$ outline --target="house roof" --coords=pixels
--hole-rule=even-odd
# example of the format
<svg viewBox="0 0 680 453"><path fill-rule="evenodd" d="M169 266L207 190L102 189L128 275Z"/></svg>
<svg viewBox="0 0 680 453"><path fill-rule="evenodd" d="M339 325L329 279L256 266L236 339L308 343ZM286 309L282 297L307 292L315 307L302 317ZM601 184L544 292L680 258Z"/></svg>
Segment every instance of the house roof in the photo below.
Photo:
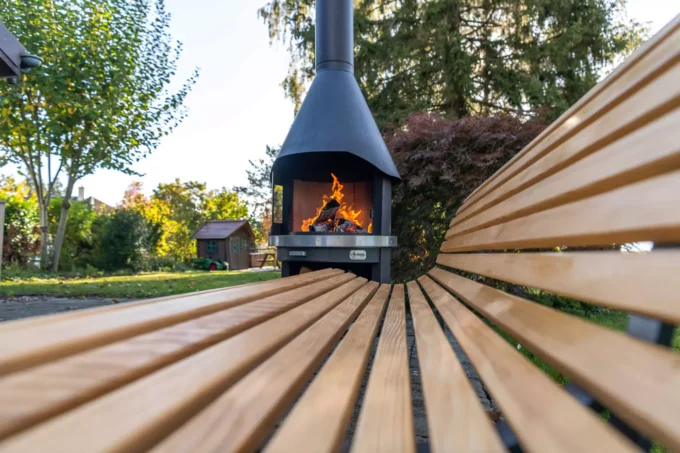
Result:
<svg viewBox="0 0 680 453"><path fill-rule="evenodd" d="M193 239L225 239L241 228L245 228L249 235L254 238L254 234L247 220L212 220L204 223L191 237Z"/></svg>

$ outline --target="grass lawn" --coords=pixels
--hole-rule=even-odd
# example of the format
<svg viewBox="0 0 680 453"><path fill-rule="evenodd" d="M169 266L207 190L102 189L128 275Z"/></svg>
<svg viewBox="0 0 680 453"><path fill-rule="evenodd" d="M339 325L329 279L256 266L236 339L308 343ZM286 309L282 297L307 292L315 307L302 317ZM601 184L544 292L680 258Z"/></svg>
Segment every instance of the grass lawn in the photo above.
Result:
<svg viewBox="0 0 680 453"><path fill-rule="evenodd" d="M88 278L41 277L32 277L10 278L0 283L0 296L45 295L72 297L140 298L147 298L171 295L232 286L275 279L280 277L280 271L267 271L263 272L217 271L213 272L201 271L148 273L128 276L116 276Z"/></svg>

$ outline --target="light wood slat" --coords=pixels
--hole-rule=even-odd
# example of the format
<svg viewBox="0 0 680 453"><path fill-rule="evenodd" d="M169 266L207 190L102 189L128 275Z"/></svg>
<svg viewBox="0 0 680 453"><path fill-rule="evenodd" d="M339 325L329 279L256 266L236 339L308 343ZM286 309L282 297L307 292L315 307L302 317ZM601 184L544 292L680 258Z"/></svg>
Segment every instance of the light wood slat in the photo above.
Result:
<svg viewBox="0 0 680 453"><path fill-rule="evenodd" d="M485 412L468 378L467 374L456 357L454 352L416 282L407 283L410 309L413 319L429 434L430 447L433 453L454 452L506 452L490 419Z"/></svg>
<svg viewBox="0 0 680 453"><path fill-rule="evenodd" d="M660 250L652 253L586 252L562 253L527 253L465 254L439 255L437 259L438 264L529 287L541 289L568 297L620 310L638 313L674 324L680 324L680 305L678 301L679 288L676 280L680 266L680 251Z"/></svg>
<svg viewBox="0 0 680 453"><path fill-rule="evenodd" d="M134 453L146 451L198 412L264 359L364 285L367 279L357 278L321 296L250 329L67 413L0 442L0 452L5 453L34 453L49 445L51 453L90 453L99 452Z"/></svg>
<svg viewBox="0 0 680 453"><path fill-rule="evenodd" d="M678 139L678 129L680 125L680 108L670 113L627 136L584 158L507 199L473 216L454 225L446 234L448 238L534 213L539 211L615 189L619 187L675 170L680 168L680 143ZM507 188L517 185L521 181L526 180L528 175L541 173L544 166L553 166L554 162L565 160L567 152L550 154L506 185Z"/></svg>
<svg viewBox="0 0 680 453"><path fill-rule="evenodd" d="M598 400L622 419L645 434L674 450L680 450L680 426L677 422L680 411L680 355L673 353L670 349L642 341L532 302L519 298L440 269L433 269L429 274L443 285L511 335L525 347L572 379L588 391Z"/></svg>
<svg viewBox="0 0 680 453"><path fill-rule="evenodd" d="M678 49L680 45L680 15L628 58L605 79L592 89L564 114L485 182L472 194L468 197L458 211L459 215L471 207L482 197L503 184L513 176L569 137L573 133L586 126L593 120L661 71L668 65L678 60Z"/></svg>
<svg viewBox="0 0 680 453"><path fill-rule="evenodd" d="M580 246L618 244L640 241L652 241L662 243L680 243L680 209L674 208L680 205L680 171L676 171L586 199L553 208L518 219L452 238L443 243L441 252L451 252L567 246Z"/></svg>
<svg viewBox="0 0 680 453"><path fill-rule="evenodd" d="M534 160L531 165L519 172L501 186L485 195L481 195L476 204L457 216L451 224L455 225L478 214L526 188L531 186L580 159L597 151L601 148L630 133L644 124L659 117L680 105L680 86L676 83L680 78L680 64L676 64L647 85L616 106L607 106L607 112L587 126L582 129L538 160ZM650 147L654 146L653 138L648 136ZM680 31L678 31L678 48L680 50Z"/></svg>
<svg viewBox="0 0 680 453"><path fill-rule="evenodd" d="M415 453L415 440L410 389L409 358L406 336L406 315L404 285L394 286L386 314L378 346L370 374L350 453Z"/></svg>
<svg viewBox="0 0 680 453"><path fill-rule="evenodd" d="M246 452L257 450L267 434L299 393L309 378L376 290L379 284L370 282L323 317L237 383L200 413L152 450L153 453L182 453L190 451L196 453Z"/></svg>
<svg viewBox="0 0 680 453"><path fill-rule="evenodd" d="M481 320L427 276L422 276L419 281L498 404L524 450L531 453L614 452L628 452L639 451L614 429L605 423L594 413L579 403L524 357Z"/></svg>
<svg viewBox="0 0 680 453"><path fill-rule="evenodd" d="M221 292L225 293L248 286L255 286L264 282L261 281L245 284L232 286L224 288L217 288L195 292L178 294L147 299L143 299L127 302L97 307L84 308L73 311L42 315L28 318L4 322L0 323L0 337L11 330L18 329L33 328L40 325L47 324L52 322L78 318L85 316L124 309L141 305L147 305L190 296L199 296L210 293ZM332 272L336 273L341 271L336 269L325 269L318 271L313 271L319 275L327 274L328 272ZM284 279L300 279L305 274L296 276L288 277Z"/></svg>
<svg viewBox="0 0 680 453"><path fill-rule="evenodd" d="M344 438L367 363L369 354L381 320L389 295L390 285L383 284L356 321L347 334L292 410L265 449L265 453L309 453L336 452Z"/></svg>
<svg viewBox="0 0 680 453"><path fill-rule="evenodd" d="M190 295L156 304L138 305L119 310L108 310L87 316L66 319L36 326L8 332L9 341L4 340L0 341L0 375L20 370L47 360L54 360L72 354L197 317L298 287L342 273L342 271L333 271L319 274L307 274L308 278L284 279L265 282L258 285L244 286L225 293L217 292L198 296Z"/></svg>
<svg viewBox="0 0 680 453"><path fill-rule="evenodd" d="M353 279L352 274L343 274L338 276L273 296L178 324L146 334L12 374L0 379L0 439L59 413L63 412L220 341L325 293Z"/></svg>

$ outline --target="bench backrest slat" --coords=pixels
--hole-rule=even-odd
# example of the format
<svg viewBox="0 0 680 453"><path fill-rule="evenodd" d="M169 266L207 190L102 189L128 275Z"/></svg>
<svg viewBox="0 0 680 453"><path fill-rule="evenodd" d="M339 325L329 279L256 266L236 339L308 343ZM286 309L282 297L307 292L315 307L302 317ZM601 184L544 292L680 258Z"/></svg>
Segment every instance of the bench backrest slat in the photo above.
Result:
<svg viewBox="0 0 680 453"><path fill-rule="evenodd" d="M506 190L515 186L525 187L526 189L462 221L455 223L446 234L447 238L474 231L567 203L599 194L680 168L680 142L678 138L678 124L680 124L680 107L679 107L616 141L591 154L562 170L536 182L534 175L540 175L547 167L554 168L557 162L564 161L571 152L581 149L576 142L567 142L573 149L563 149L548 155L516 177L500 189ZM676 74L680 81L680 65ZM680 86L678 96L680 106Z"/></svg>
<svg viewBox="0 0 680 453"><path fill-rule="evenodd" d="M459 210L459 214L463 214L482 197L503 184L509 179L544 155L604 113L645 83L648 77L652 76L677 59L680 22L680 14L628 58L606 78L595 86L590 91L527 146L469 196Z"/></svg>
<svg viewBox="0 0 680 453"><path fill-rule="evenodd" d="M650 253L577 252L571 253L495 253L438 255L437 264L532 288L537 288L571 298L611 308L638 313L680 325L680 305L677 298L680 293L680 282L677 278L680 261L680 251L667 250Z"/></svg>

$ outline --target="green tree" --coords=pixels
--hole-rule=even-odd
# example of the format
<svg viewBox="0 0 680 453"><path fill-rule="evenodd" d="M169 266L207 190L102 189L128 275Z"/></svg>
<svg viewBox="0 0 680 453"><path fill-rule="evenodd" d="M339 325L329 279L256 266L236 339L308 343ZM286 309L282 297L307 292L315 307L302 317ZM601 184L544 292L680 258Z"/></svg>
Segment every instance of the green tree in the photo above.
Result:
<svg viewBox="0 0 680 453"><path fill-rule="evenodd" d="M145 254L148 250L148 224L140 213L124 209L120 209L109 215L103 215L96 218L92 225L92 231L94 247L93 254L93 263L100 269L109 271L123 269L129 269L135 271L140 270L140 264Z"/></svg>
<svg viewBox="0 0 680 453"><path fill-rule="evenodd" d="M355 0L355 75L380 126L402 121L408 114L419 111L440 112L457 119L473 113L482 114L507 113L530 115L539 112L555 118L586 93L596 82L606 68L638 45L644 32L637 23L625 18L625 0ZM314 72L314 0L270 0L258 13L268 27L270 39L284 41L291 55L290 72L282 84L287 95L294 100L297 109L305 89Z"/></svg>
<svg viewBox="0 0 680 453"><path fill-rule="evenodd" d="M38 206L35 194L27 182L19 181L12 177L0 177L0 199L5 201L4 244L0 244L0 251L3 263L14 263L25 267L28 262L38 251L40 247L40 236L38 212Z"/></svg>
<svg viewBox="0 0 680 453"><path fill-rule="evenodd" d="M96 212L92 209L83 201L75 201L71 203L68 223L66 227L59 266L59 270L74 270L84 267L87 263L93 244L91 229L92 224L98 216ZM48 212L49 226L49 232L52 236L56 234L58 228L62 205L62 199L54 197L51 201Z"/></svg>
<svg viewBox="0 0 680 453"><path fill-rule="evenodd" d="M249 159L250 168L246 170L248 185L236 187L236 192L244 197L248 202L250 209L250 216L254 225L254 230L257 242L266 242L268 237L272 222L272 193L271 175L273 164L281 149L267 146L265 151L266 157L254 161Z"/></svg>
<svg viewBox="0 0 680 453"><path fill-rule="evenodd" d="M161 138L169 133L185 116L183 102L197 76L195 71L176 92L168 92L168 85L175 71L182 44L173 41L168 32L170 17L165 10L164 0L0 0L0 19L21 41L29 51L44 58L43 66L22 78L17 85L0 84L0 150L4 158L20 165L35 187L39 205L42 238L41 263L47 264L47 211L56 181L62 175L66 182L53 250L52 267L57 270L71 204L71 195L77 181L102 167L133 174L131 166L157 147Z"/></svg>

